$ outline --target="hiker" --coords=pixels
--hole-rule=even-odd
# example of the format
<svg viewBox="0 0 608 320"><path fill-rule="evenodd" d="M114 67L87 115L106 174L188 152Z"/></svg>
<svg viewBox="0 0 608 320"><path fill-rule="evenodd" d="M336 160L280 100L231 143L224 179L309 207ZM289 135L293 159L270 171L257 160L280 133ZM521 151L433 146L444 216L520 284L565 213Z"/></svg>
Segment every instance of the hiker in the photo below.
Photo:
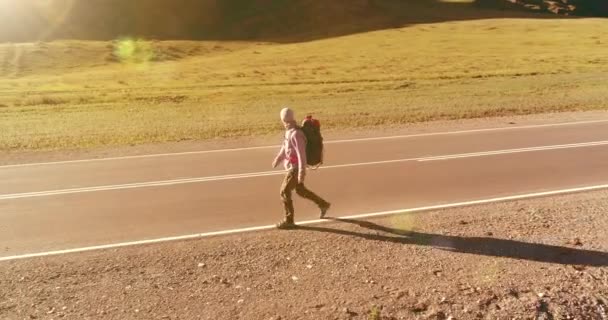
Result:
<svg viewBox="0 0 608 320"><path fill-rule="evenodd" d="M277 156L272 164L274 169L282 160L287 171L286 175L282 184L280 193L285 211L285 219L276 225L278 229L287 229L295 227L294 218L294 209L292 197L292 192L295 190L298 195L315 203L320 208L320 218L323 219L330 207L330 203L326 201L305 187L304 182L306 175L306 170L309 163L307 159L307 141L306 136L302 129L296 122L293 110L285 108L280 111L280 118L286 128L284 142Z"/></svg>

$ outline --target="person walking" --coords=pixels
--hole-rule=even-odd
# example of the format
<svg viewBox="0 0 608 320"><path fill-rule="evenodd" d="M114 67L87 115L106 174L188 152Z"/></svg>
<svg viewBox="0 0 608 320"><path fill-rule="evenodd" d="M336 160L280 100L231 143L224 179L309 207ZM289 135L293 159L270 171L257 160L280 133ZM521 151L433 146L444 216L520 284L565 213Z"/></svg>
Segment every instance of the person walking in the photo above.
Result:
<svg viewBox="0 0 608 320"><path fill-rule="evenodd" d="M280 229L290 229L296 227L294 220L295 213L292 196L293 190L301 197L309 200L315 203L320 209L320 219L324 218L331 204L307 188L304 184L306 176L307 163L306 144L307 143L306 136L296 122L294 111L289 108L283 108L280 112L280 118L286 130L284 136L284 141L280 150L273 162L272 167L276 168L280 162L283 162L286 172L281 188L280 194L285 214L284 219L275 226Z"/></svg>

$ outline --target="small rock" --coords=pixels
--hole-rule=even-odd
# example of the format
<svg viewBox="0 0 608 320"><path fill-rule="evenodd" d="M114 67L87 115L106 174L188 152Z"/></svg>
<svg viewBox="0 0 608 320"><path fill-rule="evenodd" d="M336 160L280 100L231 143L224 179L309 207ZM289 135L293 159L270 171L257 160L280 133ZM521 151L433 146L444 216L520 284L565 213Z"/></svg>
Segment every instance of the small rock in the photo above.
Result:
<svg viewBox="0 0 608 320"><path fill-rule="evenodd" d="M237 302L237 304L240 304L244 303L244 299L239 299Z"/></svg>
<svg viewBox="0 0 608 320"><path fill-rule="evenodd" d="M538 293L538 295L537 293L538 297L542 299L543 298L546 296L544 293Z"/></svg>
<svg viewBox="0 0 608 320"><path fill-rule="evenodd" d="M470 289L464 290L463 295L470 296L474 294L475 292L475 290L471 288Z"/></svg>
<svg viewBox="0 0 608 320"><path fill-rule="evenodd" d="M356 316L359 314L353 311L348 308L344 308L342 311L348 315L351 316Z"/></svg>
<svg viewBox="0 0 608 320"><path fill-rule="evenodd" d="M53 314L55 312L55 308L54 307L50 309L47 313L48 314Z"/></svg>
<svg viewBox="0 0 608 320"><path fill-rule="evenodd" d="M440 311L435 311L437 312L431 312L427 317L427 319L440 320L445 320L446 318L446 316L444 312Z"/></svg>
<svg viewBox="0 0 608 320"><path fill-rule="evenodd" d="M440 304L448 303L447 302L447 298L446 297L442 297L440 300Z"/></svg>
<svg viewBox="0 0 608 320"><path fill-rule="evenodd" d="M198 263L198 265L196 265L200 268L202 268L206 267L206 264L204 263Z"/></svg>
<svg viewBox="0 0 608 320"><path fill-rule="evenodd" d="M307 265L306 267L307 269L311 269L314 267L311 265Z"/></svg>
<svg viewBox="0 0 608 320"><path fill-rule="evenodd" d="M513 297L518 298L519 298L519 294L516 289L512 288L510 288L507 290L507 294Z"/></svg>
<svg viewBox="0 0 608 320"><path fill-rule="evenodd" d="M582 246L583 244L580 238L575 238L572 240L572 244L576 246Z"/></svg>
<svg viewBox="0 0 608 320"><path fill-rule="evenodd" d="M486 235L490 237L494 235L493 232L486 232Z"/></svg>
<svg viewBox="0 0 608 320"><path fill-rule="evenodd" d="M300 279L298 277L294 276L293 276L290 278L294 281L298 281Z"/></svg>
<svg viewBox="0 0 608 320"><path fill-rule="evenodd" d="M135 309L135 313L139 313L141 311L139 309Z"/></svg>
<svg viewBox="0 0 608 320"><path fill-rule="evenodd" d="M441 276L442 272L442 270L438 269L436 269L432 271L435 276Z"/></svg>
<svg viewBox="0 0 608 320"><path fill-rule="evenodd" d="M411 309L411 311L418 313L419 312L423 312L427 310L428 308L429 307L425 304L427 303L419 302L418 301Z"/></svg>
<svg viewBox="0 0 608 320"><path fill-rule="evenodd" d="M37 319L37 316L35 315L30 314L29 317L31 319Z"/></svg>
<svg viewBox="0 0 608 320"><path fill-rule="evenodd" d="M460 220L459 223L461 225L468 225L468 222L463 220Z"/></svg>

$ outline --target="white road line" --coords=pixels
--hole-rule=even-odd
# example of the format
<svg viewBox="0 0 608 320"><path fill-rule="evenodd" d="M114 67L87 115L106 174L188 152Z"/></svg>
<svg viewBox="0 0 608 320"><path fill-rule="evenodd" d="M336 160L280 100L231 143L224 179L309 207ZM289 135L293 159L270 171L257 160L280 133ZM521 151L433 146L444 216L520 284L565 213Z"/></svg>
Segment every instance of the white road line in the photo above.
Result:
<svg viewBox="0 0 608 320"><path fill-rule="evenodd" d="M608 141L600 141L596 142L582 143L572 144L556 145L552 146L540 147L535 147L516 149L494 151L451 155L434 157L430 157L417 160L421 162L436 161L476 157L497 155L519 153L538 151L553 150L587 147L600 146L608 144Z"/></svg>
<svg viewBox="0 0 608 320"><path fill-rule="evenodd" d="M156 187L208 182L230 180L251 178L264 177L284 174L284 171L267 171L261 172L215 176L170 180L145 182L115 185L111 185L88 187L66 189L45 191L8 194L0 195L0 201L28 198L54 196L83 193L131 189L139 188ZM320 167L322 170L387 164L417 161L421 162L489 156L531 152L578 148L608 145L608 140L573 144L555 145L513 149L500 150L484 152L468 153L429 157L410 158L380 161L346 164Z"/></svg>
<svg viewBox="0 0 608 320"><path fill-rule="evenodd" d="M283 171L268 171L266 172L250 173L229 175L205 177L182 179L159 181L114 185L110 185L90 187L76 188L56 190L35 192L0 195L0 201L5 200L27 198L62 195L69 194L84 193L106 191L151 187L157 187L206 182L250 178L276 175L280 175L284 173Z"/></svg>
<svg viewBox="0 0 608 320"><path fill-rule="evenodd" d="M479 129L426 133L377 137L326 141L325 144L334 144L363 142L389 140L404 139L422 137L476 133L499 131L531 129L551 127L568 126L588 124L603 123L608 122L608 119L604 120L595 120L572 122L508 127L502 127ZM170 153L138 155L118 157L98 158L74 160L50 162L28 163L8 165L0 166L0 169L11 168L39 166L72 164L94 162L114 161L163 157L181 156L220 153L257 150L270 149L278 148L277 144L270 146L246 147L240 148L220 149Z"/></svg>
<svg viewBox="0 0 608 320"><path fill-rule="evenodd" d="M411 208L369 213L340 217L342 219L367 219L393 215L446 209L502 202L527 199L540 197L553 196L571 193L584 192L608 189L608 184L598 185L541 192L485 199L428 206L415 208ZM110 244L86 247L44 252L0 257L0 262L60 255L126 247L184 240L206 238L210 237L268 230L274 229L273 225L260 226L203 233L162 238L127 242ZM298 225L310 225L330 222L334 220L311 220L309 221L299 222Z"/></svg>

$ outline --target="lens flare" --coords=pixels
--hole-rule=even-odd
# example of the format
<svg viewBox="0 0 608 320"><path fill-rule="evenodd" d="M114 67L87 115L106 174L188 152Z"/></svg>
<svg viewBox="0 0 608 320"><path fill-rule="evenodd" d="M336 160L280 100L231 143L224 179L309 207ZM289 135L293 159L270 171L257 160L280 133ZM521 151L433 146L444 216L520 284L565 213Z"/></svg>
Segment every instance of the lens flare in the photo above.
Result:
<svg viewBox="0 0 608 320"><path fill-rule="evenodd" d="M476 280L480 283L487 285L492 285L498 281L500 277L504 272L504 268L501 262L496 261L496 262L487 265L483 267L478 270L477 278Z"/></svg>
<svg viewBox="0 0 608 320"><path fill-rule="evenodd" d="M414 214L400 214L390 218L390 225L391 227L406 236L409 232L416 230L416 218Z"/></svg>
<svg viewBox="0 0 608 320"><path fill-rule="evenodd" d="M124 64L128 64L140 66L144 66L153 61L156 55L154 48L150 42L140 39L125 38L115 41L113 54L118 61Z"/></svg>
<svg viewBox="0 0 608 320"><path fill-rule="evenodd" d="M38 40L43 40L53 35L56 31L64 26L74 7L75 0L37 0L31 2L32 12L38 15L46 27L44 31L38 36Z"/></svg>

